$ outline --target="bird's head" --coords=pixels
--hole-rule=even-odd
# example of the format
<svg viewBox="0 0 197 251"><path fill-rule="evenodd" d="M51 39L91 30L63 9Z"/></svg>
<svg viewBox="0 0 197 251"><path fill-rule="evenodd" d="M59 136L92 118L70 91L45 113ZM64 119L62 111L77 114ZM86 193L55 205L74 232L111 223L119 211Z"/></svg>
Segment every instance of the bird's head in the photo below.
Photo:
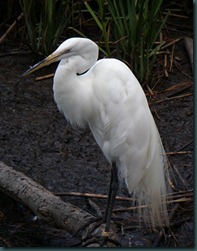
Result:
<svg viewBox="0 0 197 251"><path fill-rule="evenodd" d="M76 73L81 73L90 68L97 61L98 57L98 47L92 40L85 38L84 38L75 37L68 39L61 44L54 52L44 59L38 63L28 69L22 76L26 76L52 63L59 61L63 59L76 58L76 62L78 62L78 72ZM80 56L80 60L78 60L79 58Z"/></svg>

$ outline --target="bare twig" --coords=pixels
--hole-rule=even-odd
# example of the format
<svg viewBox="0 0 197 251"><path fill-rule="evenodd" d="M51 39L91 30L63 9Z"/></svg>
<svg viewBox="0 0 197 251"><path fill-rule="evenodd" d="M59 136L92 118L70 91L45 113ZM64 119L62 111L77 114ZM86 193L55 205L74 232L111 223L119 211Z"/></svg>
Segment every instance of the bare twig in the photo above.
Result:
<svg viewBox="0 0 197 251"><path fill-rule="evenodd" d="M113 212L120 212L133 211L139 209L148 207L148 205L143 205L139 206L135 206L122 208L114 209ZM169 200L168 199L167 204L176 203L191 202L192 200L191 196L188 198L181 198Z"/></svg>
<svg viewBox="0 0 197 251"><path fill-rule="evenodd" d="M11 31L15 26L18 20L19 21L22 19L23 15L23 13L21 13L19 17L18 17L16 22L15 20L5 33L1 36L0 40L0 44L3 43L6 38Z"/></svg>
<svg viewBox="0 0 197 251"><path fill-rule="evenodd" d="M166 152L167 155L177 155L188 154L192 154L192 151L179 151L177 152Z"/></svg>
<svg viewBox="0 0 197 251"><path fill-rule="evenodd" d="M57 193L53 193L57 196L70 196L81 197L92 198L103 199L107 199L108 197L107 195L97 194L86 193L72 192L59 192ZM123 201L136 201L136 200L132 198L124 197L116 196L116 200Z"/></svg>
<svg viewBox="0 0 197 251"><path fill-rule="evenodd" d="M173 167L177 174L182 183L187 190L188 188L188 186L182 177L179 171L176 167L175 164Z"/></svg>
<svg viewBox="0 0 197 251"><path fill-rule="evenodd" d="M193 79L193 77L192 77L182 70L180 66L176 61L177 60L174 60L174 64L178 70L179 70L181 74L183 74L187 77L191 79Z"/></svg>
<svg viewBox="0 0 197 251"><path fill-rule="evenodd" d="M194 93L190 93L186 94L177 96L164 99L156 101L149 103L149 105L156 104L156 103L160 103L173 100L176 99L187 97L194 95L192 94Z"/></svg>
<svg viewBox="0 0 197 251"><path fill-rule="evenodd" d="M94 202L89 198L87 198L87 200L91 208L93 208L93 209L96 213L97 217L98 217L102 218L102 214L100 209L95 202Z"/></svg>
<svg viewBox="0 0 197 251"><path fill-rule="evenodd" d="M51 78L54 76L54 73L50 73L52 74L49 74L35 78L37 79L34 80L39 81Z"/></svg>
<svg viewBox="0 0 197 251"><path fill-rule="evenodd" d="M172 41L167 44L163 45L161 48L161 50L163 50L178 42L182 39L184 39L182 37L180 38L178 38Z"/></svg>
<svg viewBox="0 0 197 251"><path fill-rule="evenodd" d="M173 44L172 48L172 52L170 56L170 66L169 69L171 73L172 69L172 68L174 56L174 52L175 44Z"/></svg>
<svg viewBox="0 0 197 251"><path fill-rule="evenodd" d="M169 75L167 69L167 54L164 54L164 72L166 77L170 76Z"/></svg>
<svg viewBox="0 0 197 251"><path fill-rule="evenodd" d="M193 82L191 81L187 82L185 82L174 85L166 89L159 93L164 93L173 91L178 89L179 90L183 88L190 88L193 84Z"/></svg>
<svg viewBox="0 0 197 251"><path fill-rule="evenodd" d="M173 193L168 195L168 200L172 199L176 199L184 197L193 197L193 189L189 190L176 192Z"/></svg>
<svg viewBox="0 0 197 251"><path fill-rule="evenodd" d="M173 17L181 18L186 19L188 19L190 17L183 15L172 13L168 14ZM167 14L165 11L164 14Z"/></svg>
<svg viewBox="0 0 197 251"><path fill-rule="evenodd" d="M193 142L193 139L191 140L185 144L180 148L175 152L183 151L182 150Z"/></svg>
<svg viewBox="0 0 197 251"><path fill-rule="evenodd" d="M86 193L72 192L63 192L59 193L53 193L57 196L68 196L81 197L90 198L103 199L107 199L107 195L97 194ZM186 190L188 191L183 191L175 192L173 193L168 195L168 200L171 199L172 201L173 197L175 199L185 197L191 197L193 194L193 190ZM119 201L130 201L134 202L137 200L132 198L126 197L124 197L116 196L116 200Z"/></svg>

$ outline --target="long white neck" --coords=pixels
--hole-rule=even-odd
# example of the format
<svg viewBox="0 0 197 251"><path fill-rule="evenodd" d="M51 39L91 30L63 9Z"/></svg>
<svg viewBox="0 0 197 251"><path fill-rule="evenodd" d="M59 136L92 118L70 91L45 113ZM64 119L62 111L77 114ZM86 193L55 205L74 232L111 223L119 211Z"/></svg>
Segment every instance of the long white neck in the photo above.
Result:
<svg viewBox="0 0 197 251"><path fill-rule="evenodd" d="M71 59L64 59L60 62L55 74L54 79L53 89L54 93L54 98L59 110L63 113L67 120L72 124L76 124L79 126L84 126L88 121L92 113L92 107L90 103L91 101L91 76L90 78L91 73L89 72L83 75L77 75L87 70L89 66L81 64L79 68L76 63L76 59L69 58Z"/></svg>

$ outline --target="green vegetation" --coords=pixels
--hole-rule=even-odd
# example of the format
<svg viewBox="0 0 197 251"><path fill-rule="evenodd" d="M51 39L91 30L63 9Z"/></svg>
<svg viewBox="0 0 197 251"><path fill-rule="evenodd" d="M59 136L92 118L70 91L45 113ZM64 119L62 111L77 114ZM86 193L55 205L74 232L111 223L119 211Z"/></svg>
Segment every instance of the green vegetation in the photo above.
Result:
<svg viewBox="0 0 197 251"><path fill-rule="evenodd" d="M105 46L105 50L104 54L108 57L112 55L124 61L129 66L140 81L141 82L147 81L150 77L157 53L163 44L163 42L159 40L159 35L164 25L168 15L163 18L162 17L161 9L163 0L143 0L145 1L137 0L113 0L107 1L97 0L99 8L97 13L93 11L87 2L86 6L102 33L101 38L103 39ZM116 50L112 53L109 48L114 49Z"/></svg>
<svg viewBox="0 0 197 251"><path fill-rule="evenodd" d="M7 11L3 15L5 20L6 13L11 16L17 1L21 4L17 6L18 15L23 13L23 22L20 22L19 33L23 40L36 55L47 55L53 51L57 46L61 42L65 39L74 35L86 36L98 43L101 51L105 57L116 57L123 61L130 67L141 83L148 81L151 76L156 57L163 43L160 39L160 34L165 24L168 14L162 14L162 6L163 0L96 0L92 1L56 0L49 0L45 1L35 0L17 0L19 1L8 0L11 6L7 6Z"/></svg>
<svg viewBox="0 0 197 251"><path fill-rule="evenodd" d="M117 56L125 61L132 69L135 75L139 77L137 78L142 82L148 79L155 61L155 57L160 48L163 44L163 41L159 42L159 35L165 23L167 16L163 19L160 11L162 2L164 0L142 0L144 1L138 0L133 1L127 0L123 1L119 0L112 0L108 2L108 4L110 13L112 17L113 27L113 31L112 35L113 39L117 45Z"/></svg>
<svg viewBox="0 0 197 251"><path fill-rule="evenodd" d="M73 7L73 2L66 0L55 0L57 1L51 0L44 1L34 0L19 0L24 15L25 21L25 25L28 43L33 52L36 53L47 55L53 51L57 46L57 44L65 28L72 23L71 22L72 13L71 11Z"/></svg>

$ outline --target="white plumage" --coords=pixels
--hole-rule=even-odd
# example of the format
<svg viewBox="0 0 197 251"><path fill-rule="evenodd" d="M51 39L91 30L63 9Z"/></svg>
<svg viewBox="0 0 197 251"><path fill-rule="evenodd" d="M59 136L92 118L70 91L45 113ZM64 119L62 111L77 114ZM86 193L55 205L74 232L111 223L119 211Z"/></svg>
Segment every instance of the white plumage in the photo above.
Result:
<svg viewBox="0 0 197 251"><path fill-rule="evenodd" d="M117 167L120 178L124 179L129 191L138 199L139 205L147 204L151 207L145 207L140 211L144 217L145 221L153 226L166 224L168 220L166 206L166 192L165 175L167 163L161 140L156 126L148 105L146 97L138 81L129 68L121 61L114 59L103 59L97 61L98 55L98 47L93 41L83 38L71 38L62 43L55 52L32 68L23 75L26 75L38 69L55 61L61 60L55 74L53 88L55 101L59 109L70 123L82 126L88 124L97 142L110 164L115 163Z"/></svg>

